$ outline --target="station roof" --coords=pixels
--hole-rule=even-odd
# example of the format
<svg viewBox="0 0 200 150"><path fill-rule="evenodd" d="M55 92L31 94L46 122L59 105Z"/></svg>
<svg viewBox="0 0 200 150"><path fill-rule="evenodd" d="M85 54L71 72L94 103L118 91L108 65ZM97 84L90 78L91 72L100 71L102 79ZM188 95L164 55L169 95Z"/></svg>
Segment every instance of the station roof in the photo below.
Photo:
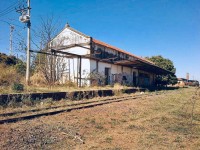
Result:
<svg viewBox="0 0 200 150"><path fill-rule="evenodd" d="M134 61L127 60L123 60L115 61L114 64L122 65L132 67L136 69L144 70L145 71L154 73L159 74L174 74L174 73L160 67L156 65L151 61L148 60L144 58L139 57L133 54L126 51L113 46L98 40L94 39L92 39L93 44L94 43L108 48L125 54L129 56L134 58Z"/></svg>

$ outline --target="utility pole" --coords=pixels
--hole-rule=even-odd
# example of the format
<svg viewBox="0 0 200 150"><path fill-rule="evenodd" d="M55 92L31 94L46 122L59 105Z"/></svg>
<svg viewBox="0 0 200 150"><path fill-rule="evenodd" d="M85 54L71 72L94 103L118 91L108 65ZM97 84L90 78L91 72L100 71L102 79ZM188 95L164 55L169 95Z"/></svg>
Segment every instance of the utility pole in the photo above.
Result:
<svg viewBox="0 0 200 150"><path fill-rule="evenodd" d="M30 81L30 45L31 47L30 42L30 29L31 25L30 16L30 0L27 0L27 6L25 9L24 4L22 9L20 6L18 10L15 10L20 13L21 13L21 17L20 15L19 20L23 23L27 23L27 48L26 63L26 84L29 85Z"/></svg>
<svg viewBox="0 0 200 150"><path fill-rule="evenodd" d="M30 31L31 23L29 18L29 21L27 23L27 29L28 27L27 34L27 56L26 71L26 82L28 86L30 82ZM30 16L30 8L31 10L30 5L30 0L27 0L27 10L28 8L27 12L27 16L31 17Z"/></svg>
<svg viewBox="0 0 200 150"><path fill-rule="evenodd" d="M10 25L10 55L12 55L13 45L12 36L13 38L12 32L13 34L14 26L12 25Z"/></svg>

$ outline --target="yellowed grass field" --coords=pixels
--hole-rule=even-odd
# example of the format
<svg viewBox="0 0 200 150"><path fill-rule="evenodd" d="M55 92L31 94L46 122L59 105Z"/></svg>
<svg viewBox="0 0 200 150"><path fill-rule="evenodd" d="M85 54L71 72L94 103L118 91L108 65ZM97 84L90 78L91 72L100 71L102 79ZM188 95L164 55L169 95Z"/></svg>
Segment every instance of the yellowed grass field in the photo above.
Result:
<svg viewBox="0 0 200 150"><path fill-rule="evenodd" d="M56 115L43 117L27 121L23 121L15 123L0 125L0 149L63 149L72 149L89 150L104 149L115 150L152 149L187 149L196 150L200 149L200 91L195 88L184 88L172 91L162 91L161 94L145 98L135 99L122 102L109 104L92 108L77 110Z"/></svg>

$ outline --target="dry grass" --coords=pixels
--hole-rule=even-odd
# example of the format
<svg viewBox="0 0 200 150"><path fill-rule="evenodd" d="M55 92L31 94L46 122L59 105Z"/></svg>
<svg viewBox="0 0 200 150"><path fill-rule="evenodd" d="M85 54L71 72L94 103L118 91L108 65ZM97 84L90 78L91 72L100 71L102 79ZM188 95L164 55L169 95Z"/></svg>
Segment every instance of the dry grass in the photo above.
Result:
<svg viewBox="0 0 200 150"><path fill-rule="evenodd" d="M71 87L68 85L55 85L51 87L49 86L44 85L46 86L39 85L41 86L33 85L27 86L25 85L24 91L20 93L25 93L29 92L27 93L34 92L32 93L53 92L66 92L79 91L96 90L106 90L111 89L115 90L122 89L122 85L120 88L110 86L100 87L96 86L92 87L82 87L80 88L75 86L71 86ZM13 91L12 91L10 87L1 87L0 85L0 94L17 93ZM124 90L125 89L131 88L129 87L123 86Z"/></svg>
<svg viewBox="0 0 200 150"><path fill-rule="evenodd" d="M11 93L13 92L11 86L12 88L13 83L18 83L22 82L23 78L21 74L17 73L17 71L15 67L13 66L6 66L6 65L1 63L0 66L1 73L0 74L0 93Z"/></svg>
<svg viewBox="0 0 200 150"><path fill-rule="evenodd" d="M19 93L27 93L34 92L38 93L45 92L69 92L76 91L95 90L106 90L108 89L117 90L129 88L131 87L124 86L117 83L112 86L111 85L103 86L95 86L87 87L89 86L81 87L77 87L77 84L74 82L70 81L66 81L66 83L64 84L59 84L49 85L46 80L43 73L40 71L37 72L32 75L30 79L31 83L28 87L26 84L25 79L18 75L13 67L9 67L1 74L0 75L0 94L4 94L15 93L17 92L11 89L11 85L16 81L21 83L24 84L24 91ZM0 70L5 67L2 65L0 65ZM6 86L3 85L7 84L6 85Z"/></svg>
<svg viewBox="0 0 200 150"><path fill-rule="evenodd" d="M21 77L20 76L17 72L15 68L13 67L15 66L7 66L3 64L0 64L0 71L1 69L0 78L0 86L8 86L17 81L20 80Z"/></svg>
<svg viewBox="0 0 200 150"><path fill-rule="evenodd" d="M196 89L194 88L186 88L173 91L162 91L160 95L156 95L156 93L151 97L109 104L92 108L73 111L69 113L64 113L52 116L43 117L27 121L22 121L17 123L0 125L0 149L77 149L84 150L109 149L113 150L126 149L174 149L194 149L198 150L200 146L200 92L195 93Z"/></svg>
<svg viewBox="0 0 200 150"><path fill-rule="evenodd" d="M39 72L34 73L31 77L30 79L31 83L32 84L36 86L43 86L47 85L47 82L45 78L43 73L38 71Z"/></svg>

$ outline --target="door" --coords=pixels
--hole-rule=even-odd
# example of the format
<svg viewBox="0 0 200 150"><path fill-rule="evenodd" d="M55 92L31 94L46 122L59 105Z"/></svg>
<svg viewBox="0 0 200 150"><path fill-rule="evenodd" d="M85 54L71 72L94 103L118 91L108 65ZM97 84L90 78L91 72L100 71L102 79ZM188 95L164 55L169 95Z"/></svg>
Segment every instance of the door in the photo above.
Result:
<svg viewBox="0 0 200 150"><path fill-rule="evenodd" d="M111 84L110 83L110 68L105 68L105 85Z"/></svg>
<svg viewBox="0 0 200 150"><path fill-rule="evenodd" d="M136 72L133 72L133 86L136 86Z"/></svg>

